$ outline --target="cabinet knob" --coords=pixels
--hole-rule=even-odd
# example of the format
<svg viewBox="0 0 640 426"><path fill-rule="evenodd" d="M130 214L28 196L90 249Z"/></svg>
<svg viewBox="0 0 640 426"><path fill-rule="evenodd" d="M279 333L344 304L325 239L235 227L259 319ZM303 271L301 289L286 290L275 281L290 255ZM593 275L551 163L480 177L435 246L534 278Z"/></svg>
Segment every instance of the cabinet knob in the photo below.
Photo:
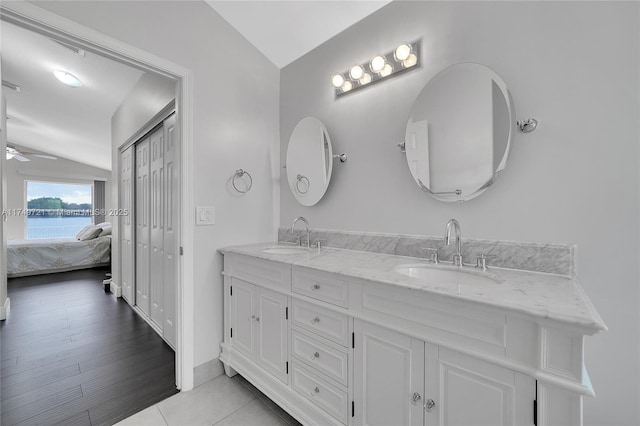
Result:
<svg viewBox="0 0 640 426"><path fill-rule="evenodd" d="M413 404L415 404L419 402L422 398L420 394L416 392L416 393L413 394L411 400Z"/></svg>
<svg viewBox="0 0 640 426"><path fill-rule="evenodd" d="M320 285L316 283L317 284L312 285L311 288L313 291L318 290L320 289Z"/></svg>
<svg viewBox="0 0 640 426"><path fill-rule="evenodd" d="M320 356L319 352L315 352L312 356L312 359L315 359L320 357Z"/></svg>
<svg viewBox="0 0 640 426"><path fill-rule="evenodd" d="M425 404L425 407L426 411L431 412L435 409L436 405L436 402L432 399L428 399Z"/></svg>
<svg viewBox="0 0 640 426"><path fill-rule="evenodd" d="M319 387L315 387L311 394L313 397L316 393L317 395L320 391Z"/></svg>
<svg viewBox="0 0 640 426"><path fill-rule="evenodd" d="M316 324L320 322L320 318L319 317L315 317L311 322L312 324Z"/></svg>

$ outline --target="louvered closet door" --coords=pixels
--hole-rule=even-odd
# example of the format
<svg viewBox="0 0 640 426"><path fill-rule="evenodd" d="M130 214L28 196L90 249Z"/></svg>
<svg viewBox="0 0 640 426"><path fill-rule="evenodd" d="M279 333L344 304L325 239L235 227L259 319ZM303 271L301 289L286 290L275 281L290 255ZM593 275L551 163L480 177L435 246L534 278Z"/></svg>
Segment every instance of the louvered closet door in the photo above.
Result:
<svg viewBox="0 0 640 426"><path fill-rule="evenodd" d="M135 304L135 296L133 290L134 259L133 236L133 204L133 158L134 148L130 147L120 153L120 181L119 179L120 208L127 211L127 214L119 216L120 230L120 237L121 269L120 278L122 285L122 296L131 305Z"/></svg>
<svg viewBox="0 0 640 426"><path fill-rule="evenodd" d="M149 291L150 299L150 318L157 325L162 327L164 315L163 309L164 303L164 273L163 269L164 251L164 222L165 218L164 189L164 130L162 126L149 135L150 163L150 287Z"/></svg>
<svg viewBox="0 0 640 426"><path fill-rule="evenodd" d="M136 304L143 313L149 316L150 308L149 298L150 268L150 258L149 254L150 244L150 187L149 183L150 165L149 138L146 138L136 145L136 195L135 199L136 229L136 261L135 265L136 273Z"/></svg>
<svg viewBox="0 0 640 426"><path fill-rule="evenodd" d="M163 335L166 341L175 347L176 335L175 317L177 296L176 292L178 279L179 243L178 238L180 198L180 159L179 155L180 151L179 140L176 125L175 114L164 120L164 137L165 141L164 160L165 177L164 196L166 213L164 218L164 310Z"/></svg>

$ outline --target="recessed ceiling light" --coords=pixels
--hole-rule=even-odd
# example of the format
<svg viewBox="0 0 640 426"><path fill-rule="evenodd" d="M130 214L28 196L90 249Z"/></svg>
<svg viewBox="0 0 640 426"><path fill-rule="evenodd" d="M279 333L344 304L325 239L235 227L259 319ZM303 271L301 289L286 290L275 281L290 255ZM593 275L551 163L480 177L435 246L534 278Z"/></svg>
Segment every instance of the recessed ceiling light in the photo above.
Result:
<svg viewBox="0 0 640 426"><path fill-rule="evenodd" d="M57 70L53 73L57 79L64 84L71 87L80 87L83 85L78 78L72 74L66 71L62 70Z"/></svg>

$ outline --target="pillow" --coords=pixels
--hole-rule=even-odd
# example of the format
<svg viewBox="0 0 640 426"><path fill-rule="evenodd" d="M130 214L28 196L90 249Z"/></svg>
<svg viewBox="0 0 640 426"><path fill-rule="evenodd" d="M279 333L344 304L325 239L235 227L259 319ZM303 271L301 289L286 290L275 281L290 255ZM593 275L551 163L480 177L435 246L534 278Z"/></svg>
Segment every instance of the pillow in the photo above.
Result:
<svg viewBox="0 0 640 426"><path fill-rule="evenodd" d="M80 240L82 235L86 232L91 228L94 226L92 225L87 225L81 230L77 233L75 238L78 240Z"/></svg>
<svg viewBox="0 0 640 426"><path fill-rule="evenodd" d="M77 239L81 241L85 241L89 240L94 239L102 232L102 228L93 225L89 225L76 236Z"/></svg>
<svg viewBox="0 0 640 426"><path fill-rule="evenodd" d="M103 226L101 227L101 231L99 235L99 237L110 235L112 235L112 227L110 224L107 226Z"/></svg>

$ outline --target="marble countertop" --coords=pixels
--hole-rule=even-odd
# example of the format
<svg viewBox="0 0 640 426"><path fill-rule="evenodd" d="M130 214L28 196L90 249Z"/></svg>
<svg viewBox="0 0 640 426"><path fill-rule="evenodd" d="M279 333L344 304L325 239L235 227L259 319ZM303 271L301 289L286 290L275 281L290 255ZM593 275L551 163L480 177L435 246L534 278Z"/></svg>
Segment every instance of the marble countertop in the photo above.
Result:
<svg viewBox="0 0 640 426"><path fill-rule="evenodd" d="M431 282L401 274L396 268L405 265L422 265L437 269L458 269L449 264L434 265L425 259L369 252L331 248L313 249L293 254L277 254L265 252L265 248L277 246L288 247L292 246L270 242L258 244L228 247L220 250L223 254L239 254L312 269L427 292L522 313L586 328L594 334L607 328L577 280L557 275L490 267L485 273L473 267L464 267L463 271L467 273L491 278L491 280L479 280L483 283L468 283L463 279L460 284Z"/></svg>

